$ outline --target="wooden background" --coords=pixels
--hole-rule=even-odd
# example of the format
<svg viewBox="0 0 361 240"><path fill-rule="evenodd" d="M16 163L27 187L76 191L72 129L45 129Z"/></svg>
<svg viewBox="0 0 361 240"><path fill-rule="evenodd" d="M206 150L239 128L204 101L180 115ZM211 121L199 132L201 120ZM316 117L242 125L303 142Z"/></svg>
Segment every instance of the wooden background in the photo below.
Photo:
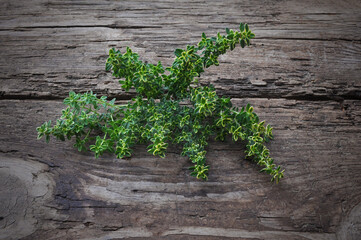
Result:
<svg viewBox="0 0 361 240"><path fill-rule="evenodd" d="M253 0L207 1L173 0L145 1L90 1L0 0L0 239L216 239L361 239L361 5L357 0L339 1L332 0L318 1L263 1ZM250 102L262 119L274 127L275 140L268 144L275 161L286 169L285 178L277 185L270 183L268 175L259 173L260 168L244 159L244 145L228 142L212 142L208 149L208 162L211 166L208 182L199 181L189 175L190 162L179 155L181 149L172 147L164 160L147 154L145 146L137 146L131 160L117 159L109 155L96 160L90 153L80 153L72 147L74 142L59 142L53 139L49 144L36 140L36 128L46 120L55 120L63 107L62 100L70 91L83 92L91 90L99 94L123 100L131 99L133 93L124 93L115 79L104 70L108 49L112 47L123 49L128 45L146 61L154 63L159 60L168 65L172 63L174 49L197 43L203 31L210 36L227 28L238 28L240 22L247 22L256 35L251 48L238 48L222 57L220 66L209 69L200 82L214 84L219 95L230 96L235 105L241 106Z"/></svg>

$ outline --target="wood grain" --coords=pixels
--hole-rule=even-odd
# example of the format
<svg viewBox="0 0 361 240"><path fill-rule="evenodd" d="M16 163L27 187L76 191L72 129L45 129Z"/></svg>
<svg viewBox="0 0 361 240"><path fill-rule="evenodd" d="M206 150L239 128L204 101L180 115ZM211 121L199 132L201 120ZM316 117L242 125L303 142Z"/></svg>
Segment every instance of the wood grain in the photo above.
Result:
<svg viewBox="0 0 361 240"><path fill-rule="evenodd" d="M20 0L16 1L2 0L0 4L0 177L0 239L278 239L361 239L361 233L361 56L361 3L355 0L339 1L257 1L242 0L216 1L163 0L159 1L98 1L82 0L70 1ZM268 146L275 161L286 169L285 178L277 185L270 183L268 175L259 173L260 168L244 158L244 144L212 141L208 148L207 161L211 167L208 182L198 181L189 175L190 162L179 154L180 146L171 146L165 159L150 156L143 145L136 146L134 155L129 159L117 159L109 154L96 160L91 153L79 152L72 147L73 141L59 142L54 139L48 144L36 140L36 127L49 119L54 120L59 116L63 107L62 100L71 91L82 92L91 91L123 101L130 99L135 93L122 91L118 83L104 69L108 49L112 47L123 49L128 46L138 52L143 60L153 63L160 61L169 66L172 62L174 49L197 43L203 31L210 36L229 28L237 28L240 21L249 23L256 36L251 47L243 49L239 48L221 57L221 66L209 68L200 80L202 84L214 84L219 95L232 97L234 105L242 106L249 102L253 105L260 118L273 126L275 138Z"/></svg>

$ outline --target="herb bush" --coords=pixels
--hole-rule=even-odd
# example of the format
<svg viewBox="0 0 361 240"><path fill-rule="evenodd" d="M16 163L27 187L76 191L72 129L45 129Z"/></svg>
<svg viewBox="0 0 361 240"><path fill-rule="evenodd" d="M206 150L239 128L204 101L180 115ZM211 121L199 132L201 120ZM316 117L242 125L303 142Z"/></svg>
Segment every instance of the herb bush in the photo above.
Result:
<svg viewBox="0 0 361 240"><path fill-rule="evenodd" d="M115 104L115 99L107 102L107 97L103 96L99 98L91 92L80 94L70 92L68 97L63 101L67 108L62 111L62 115L53 127L50 120L37 128L39 140L43 135L48 143L51 134L60 140L71 139L74 135L76 142L74 146L80 151L90 149L98 157L105 152L113 153L119 158L130 157L132 152L131 147L138 143L149 143L148 151L154 155L164 158L169 143L183 144L182 156L188 156L193 164L191 175L201 179L207 179L209 167L206 163L206 147L211 136L222 141L229 133L234 141L245 140L247 156L264 168L260 171L264 171L272 176L271 181L278 182L283 176L284 170L275 165L265 144L272 138L272 128L263 121L259 122L259 118L253 111L253 107L248 104L240 109L233 107L230 98L221 97L217 95L214 86L200 86L197 77L201 76L205 69L213 65L219 66L218 57L229 50L233 50L239 43L242 48L250 45L250 39L256 37L246 24L241 23L239 32L227 29L225 37L218 33L216 37L208 38L203 32L201 41L195 46L188 46L184 49L176 49L174 53L176 57L171 67L164 68L160 62L156 65L145 63L140 60L138 55L128 48L124 54L113 48L109 50L109 57L106 63L106 71L111 70L114 77L120 78L119 82L126 91L133 87L138 95L125 105Z"/></svg>

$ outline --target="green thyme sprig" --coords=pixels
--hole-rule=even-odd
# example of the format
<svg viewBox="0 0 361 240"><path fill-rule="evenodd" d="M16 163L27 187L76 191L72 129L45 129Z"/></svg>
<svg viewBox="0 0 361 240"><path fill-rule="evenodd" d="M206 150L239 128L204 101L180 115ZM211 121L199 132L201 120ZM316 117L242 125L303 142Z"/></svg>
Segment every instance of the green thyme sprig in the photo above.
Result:
<svg viewBox="0 0 361 240"><path fill-rule="evenodd" d="M191 175L201 179L207 179L209 167L206 163L206 147L211 136L222 141L229 133L234 141L246 141L247 156L263 167L261 171L265 171L272 176L271 180L278 182L283 176L284 170L274 164L265 143L272 139L272 128L259 119L249 104L241 109L232 106L230 99L218 96L213 86L200 86L197 81L205 69L213 65L219 66L218 57L229 50L233 50L238 44L242 47L250 45L250 40L255 36L249 29L248 25L241 23L238 32L226 28L226 35L217 34L217 37L208 38L203 32L201 41L197 45L175 50L175 59L171 67L164 68L160 62L156 65L145 63L140 60L138 55L129 48L123 54L118 50L110 49L106 65L106 71L111 70L114 77L120 78L119 83L127 91L133 87L138 95L125 105L115 105L115 99L107 102L106 97L98 97L91 92L80 94L71 92L64 102L67 108L62 111L62 115L53 126L50 121L37 128L38 138L45 137L48 142L51 134L60 140L71 139L74 135L77 142L73 145L80 151L89 149L98 157L105 152L114 153L118 158L129 157L132 153L131 147L139 143L148 143L148 153L164 158L169 143L183 144L182 156L188 156L193 164Z"/></svg>

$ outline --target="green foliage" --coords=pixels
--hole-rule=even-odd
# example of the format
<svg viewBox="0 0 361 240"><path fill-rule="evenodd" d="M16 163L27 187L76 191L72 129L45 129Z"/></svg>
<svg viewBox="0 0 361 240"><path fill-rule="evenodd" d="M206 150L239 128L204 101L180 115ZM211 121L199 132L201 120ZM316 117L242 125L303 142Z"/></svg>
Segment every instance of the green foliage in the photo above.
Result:
<svg viewBox="0 0 361 240"><path fill-rule="evenodd" d="M118 50L110 49L106 65L106 71L111 70L114 77L118 78L123 89L128 90L134 88L138 95L126 105L115 105L115 99L108 101L105 96L99 98L91 92L80 94L70 92L68 97L63 101L67 108L62 111L62 115L53 126L50 121L37 128L38 138L45 137L48 142L51 134L61 140L70 139L75 136L75 146L80 151L90 149L98 157L105 152L114 153L118 158L129 157L132 153L131 147L138 143L148 143L148 153L164 158L169 143L183 144L182 155L188 157L193 164L191 175L201 179L207 179L209 167L206 163L206 147L211 136L223 141L229 133L234 141L245 141L247 156L263 167L262 171L266 172L272 176L272 181L278 182L283 176L284 170L274 164L268 150L264 144L273 138L271 127L260 121L249 104L241 109L232 106L230 99L218 96L213 86L199 86L197 77L201 76L205 69L213 65L219 66L218 57L228 50L232 50L239 44L243 47L250 45L250 40L255 36L249 29L248 25L241 23L239 32L226 29L227 35L223 36L218 33L216 37L208 38L203 32L201 41L195 46L188 46L184 49L176 49L174 53L176 57L171 67L164 68L160 62L156 65L145 63L140 60L138 55L128 48L124 54Z"/></svg>

